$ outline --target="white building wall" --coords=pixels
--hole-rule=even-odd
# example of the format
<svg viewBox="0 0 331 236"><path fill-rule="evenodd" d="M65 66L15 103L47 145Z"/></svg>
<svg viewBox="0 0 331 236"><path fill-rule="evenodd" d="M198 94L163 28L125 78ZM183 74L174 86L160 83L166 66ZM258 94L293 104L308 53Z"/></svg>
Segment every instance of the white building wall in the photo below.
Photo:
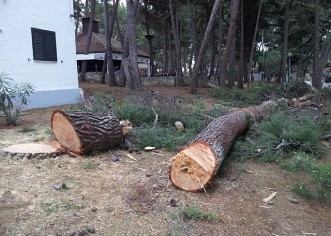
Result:
<svg viewBox="0 0 331 236"><path fill-rule="evenodd" d="M29 107L43 107L55 105L59 105L78 102L79 92L76 65L75 37L74 32L74 19L70 16L73 12L72 0L30 0L23 4L23 1L4 0L0 0L0 73L5 73L17 83L28 82L34 86L35 90L34 94L30 98L31 103ZM31 33L31 27L45 30L54 31L56 35L57 55L57 62L33 60L32 38Z"/></svg>

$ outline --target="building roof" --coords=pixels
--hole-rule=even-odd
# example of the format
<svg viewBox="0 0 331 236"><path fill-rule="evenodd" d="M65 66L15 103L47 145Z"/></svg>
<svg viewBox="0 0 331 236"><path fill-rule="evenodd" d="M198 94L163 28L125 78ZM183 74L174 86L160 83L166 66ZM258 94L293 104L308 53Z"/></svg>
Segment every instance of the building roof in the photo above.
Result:
<svg viewBox="0 0 331 236"><path fill-rule="evenodd" d="M106 48L106 40L104 35L97 33L93 32L89 52L92 53L104 53ZM85 44L86 46L87 34L83 33L76 36L76 54L84 54ZM111 41L113 53L123 53L122 46L120 42L113 39L111 39ZM147 57L149 58L150 56L149 54L140 50L137 50L137 52L138 56Z"/></svg>

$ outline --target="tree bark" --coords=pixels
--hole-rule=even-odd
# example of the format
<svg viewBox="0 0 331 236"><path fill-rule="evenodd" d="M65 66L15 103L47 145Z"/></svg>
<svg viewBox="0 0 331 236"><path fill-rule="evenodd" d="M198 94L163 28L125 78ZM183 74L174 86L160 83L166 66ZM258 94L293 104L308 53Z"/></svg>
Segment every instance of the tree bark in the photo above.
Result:
<svg viewBox="0 0 331 236"><path fill-rule="evenodd" d="M90 16L89 14L90 19L89 20L89 26L87 35L87 39L84 51L84 54L88 54L89 52L92 37L93 29L93 24L95 12L95 8L96 0L89 0L91 1ZM79 76L81 81L85 81L85 76L87 68L87 63L88 63L85 59L82 63L82 67L81 69L80 76ZM89 1L86 1L86 5L88 2Z"/></svg>
<svg viewBox="0 0 331 236"><path fill-rule="evenodd" d="M55 110L52 115L51 122L51 127L56 138L62 146L72 152L79 154L87 154L93 151L109 149L117 146L122 142L123 136L123 129L119 121L116 117L108 115L104 116L99 116L95 114L81 111L67 112L60 110Z"/></svg>
<svg viewBox="0 0 331 236"><path fill-rule="evenodd" d="M137 47L136 42L136 31L135 27L136 21L136 13L137 5L139 1L137 0L126 0L127 8L127 25L126 38L128 45L129 53L128 57L124 57L124 55L123 54L122 64L127 83L130 89L134 90L138 89L142 89L142 84L141 79L139 74L138 63Z"/></svg>
<svg viewBox="0 0 331 236"><path fill-rule="evenodd" d="M283 47L282 60L280 69L280 73L279 73L282 80L282 82L286 82L286 68L288 56L288 43L289 25L290 12L289 9L290 1L288 0L286 0L285 7L285 15L284 34Z"/></svg>
<svg viewBox="0 0 331 236"><path fill-rule="evenodd" d="M321 70L320 65L320 34L319 30L320 18L320 5L319 0L315 0L315 14L314 33L314 42L313 61L313 69L312 86L317 89L320 89L322 84L321 77L321 73L320 75Z"/></svg>
<svg viewBox="0 0 331 236"><path fill-rule="evenodd" d="M258 13L255 26L254 34L251 48L249 62L249 66L250 74L252 71L254 66L253 63L253 57L255 46L256 41L256 37L258 29L259 22L261 11L262 5L264 0L260 0L259 6ZM250 83L250 78L248 78L247 83L248 87Z"/></svg>
<svg viewBox="0 0 331 236"><path fill-rule="evenodd" d="M113 31L113 28L115 20L117 9L118 4L119 0L114 1L114 11L112 15L110 21L109 19L108 0L104 0L103 6L104 14L105 33L106 43L106 54L105 54L107 58L107 68L109 75L109 86L116 86L116 81L114 68L113 59L111 40Z"/></svg>
<svg viewBox="0 0 331 236"><path fill-rule="evenodd" d="M169 5L170 13L171 17L172 29L174 40L175 47L176 65L176 74L174 82L174 86L183 86L182 69L181 65L180 48L180 44L179 33L178 24L176 24L176 20L175 17L178 18L178 14L175 16L171 0L169 0Z"/></svg>
<svg viewBox="0 0 331 236"><path fill-rule="evenodd" d="M225 81L229 59L230 52L231 46L235 32L237 21L239 5L239 0L231 0L231 20L230 25L228 31L225 49L222 60L220 71L220 84L224 89L225 87Z"/></svg>
<svg viewBox="0 0 331 236"><path fill-rule="evenodd" d="M180 189L187 191L195 192L204 189L210 184L212 179L217 173L223 161L237 137L244 133L251 123L251 119L255 120L259 120L266 116L267 114L277 106L275 101L267 101L259 106L246 108L215 119L199 134L180 151L177 155L172 158L170 168L170 179L173 184Z"/></svg>
<svg viewBox="0 0 331 236"><path fill-rule="evenodd" d="M240 50L239 69L239 74L237 80L237 87L241 89L243 89L244 79L244 75L245 75L244 71L245 67L244 66L245 60L244 53L245 55L245 50L244 45L245 47L244 22L244 0L241 0L240 7Z"/></svg>
<svg viewBox="0 0 331 236"><path fill-rule="evenodd" d="M202 63L204 56L205 49L207 45L209 36L211 32L214 25L215 20L217 15L221 0L216 0L215 1L209 20L204 36L199 51L198 57L193 70L193 74L192 76L190 93L194 95L197 91L198 85L198 77L199 69Z"/></svg>

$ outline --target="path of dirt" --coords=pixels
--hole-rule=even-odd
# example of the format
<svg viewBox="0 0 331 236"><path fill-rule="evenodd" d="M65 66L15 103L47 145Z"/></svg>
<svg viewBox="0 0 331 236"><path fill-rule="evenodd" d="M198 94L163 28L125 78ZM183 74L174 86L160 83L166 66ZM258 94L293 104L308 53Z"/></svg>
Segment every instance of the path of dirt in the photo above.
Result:
<svg viewBox="0 0 331 236"><path fill-rule="evenodd" d="M168 178L169 159L175 154L161 149L158 153L146 152L132 154L137 161L129 158L124 150L112 150L89 156L73 158L66 155L45 159L9 160L0 155L0 235L74 235L87 229L97 235L239 235L305 235L302 233L315 233L320 236L331 235L331 205L300 199L291 192L290 187L293 183L307 178L303 175L290 173L273 164L267 164L256 161L241 163L232 161L225 164L206 193L188 193L174 188ZM50 128L50 116L53 108L29 111L23 118L22 126L10 128L0 127L0 150L8 145L27 142L48 143L53 140ZM215 221L185 219L180 212L184 206L195 206L205 212L212 212L216 217ZM265 205L262 200L276 190L277 194L272 205ZM154 88L163 91L188 96L183 90ZM208 89L200 93L199 100L208 96ZM291 203L290 198L297 198L299 203ZM111 161L114 156L120 159L116 162ZM29 128L30 132L23 132L24 128ZM175 207L171 206L170 202L177 203ZM85 90L89 93L90 86Z"/></svg>

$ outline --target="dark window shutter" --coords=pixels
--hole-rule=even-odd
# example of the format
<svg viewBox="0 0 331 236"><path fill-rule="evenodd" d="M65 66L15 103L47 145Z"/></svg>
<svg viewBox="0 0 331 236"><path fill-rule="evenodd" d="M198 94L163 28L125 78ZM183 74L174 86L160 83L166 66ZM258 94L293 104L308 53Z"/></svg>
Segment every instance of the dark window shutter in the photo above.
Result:
<svg viewBox="0 0 331 236"><path fill-rule="evenodd" d="M33 57L34 60L53 61L57 61L56 41L55 32L51 31L41 30L42 29L31 28L32 37Z"/></svg>

